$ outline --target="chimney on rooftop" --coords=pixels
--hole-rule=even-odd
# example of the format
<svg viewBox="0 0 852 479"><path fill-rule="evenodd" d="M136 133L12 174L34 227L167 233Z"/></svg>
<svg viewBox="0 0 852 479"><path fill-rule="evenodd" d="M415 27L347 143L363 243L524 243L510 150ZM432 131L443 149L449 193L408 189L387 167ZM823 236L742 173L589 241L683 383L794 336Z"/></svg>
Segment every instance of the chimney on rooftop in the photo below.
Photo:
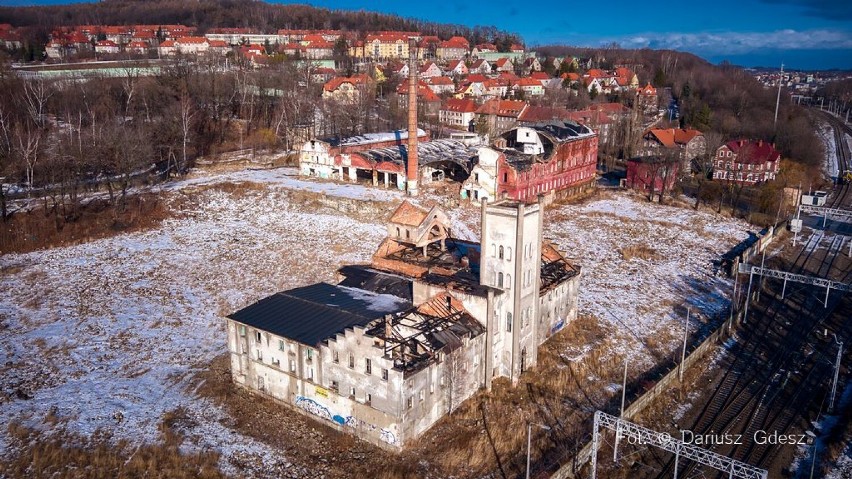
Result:
<svg viewBox="0 0 852 479"><path fill-rule="evenodd" d="M417 83L418 71L416 57L416 43L414 37L409 37L409 74L408 107L408 127L407 168L407 191L410 196L417 196L418 192L418 166L417 103Z"/></svg>

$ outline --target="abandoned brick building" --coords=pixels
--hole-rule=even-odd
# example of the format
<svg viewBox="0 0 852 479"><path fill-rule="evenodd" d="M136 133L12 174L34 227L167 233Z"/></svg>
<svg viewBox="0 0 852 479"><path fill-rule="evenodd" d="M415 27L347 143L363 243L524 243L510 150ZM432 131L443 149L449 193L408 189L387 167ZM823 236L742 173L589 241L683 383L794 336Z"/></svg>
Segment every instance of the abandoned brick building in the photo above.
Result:
<svg viewBox="0 0 852 479"><path fill-rule="evenodd" d="M523 371L537 364L537 346L576 317L580 270L542 237L542 203L499 202L482 204L480 243L454 238L447 215L437 206L427 211L407 201L399 206L387 223L387 235L368 265L343 266L338 272L339 285L320 283L274 294L227 316L227 331L233 380L239 385L290 406L333 427L385 447L400 449L481 388L490 388L494 378L505 377L515 383Z"/></svg>
<svg viewBox="0 0 852 479"><path fill-rule="evenodd" d="M497 137L491 147L479 149L477 162L461 189L461 197L477 202L481 200L508 199L523 201L532 201L540 195L545 195L546 202L576 195L593 188L595 184L598 147L598 137L590 128L574 122L561 120L553 120L514 128Z"/></svg>

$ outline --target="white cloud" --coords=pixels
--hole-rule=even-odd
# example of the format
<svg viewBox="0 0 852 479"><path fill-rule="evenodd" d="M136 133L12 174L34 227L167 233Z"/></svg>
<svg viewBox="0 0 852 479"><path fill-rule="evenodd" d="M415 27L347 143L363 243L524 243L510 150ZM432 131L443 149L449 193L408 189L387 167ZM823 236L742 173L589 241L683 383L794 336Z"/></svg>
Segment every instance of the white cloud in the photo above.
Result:
<svg viewBox="0 0 852 479"><path fill-rule="evenodd" d="M747 32L645 33L607 40L616 40L623 48L637 48L672 49L705 53L740 54L764 50L803 50L824 49L829 50L852 49L852 32L822 29L806 30L800 31L788 29L769 32Z"/></svg>

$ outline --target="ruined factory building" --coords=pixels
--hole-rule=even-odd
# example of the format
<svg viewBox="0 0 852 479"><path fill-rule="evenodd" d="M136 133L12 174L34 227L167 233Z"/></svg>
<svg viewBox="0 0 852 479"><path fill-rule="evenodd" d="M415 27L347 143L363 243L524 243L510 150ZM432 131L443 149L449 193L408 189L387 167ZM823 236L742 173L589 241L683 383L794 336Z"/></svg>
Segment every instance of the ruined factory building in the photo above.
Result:
<svg viewBox="0 0 852 479"><path fill-rule="evenodd" d="M359 182L403 190L406 184L406 166L408 159L408 133L404 131L378 133L340 140L311 140L303 145L299 158L301 175L344 181ZM460 141L447 139L428 141L427 135L418 129L417 161L420 183L425 184L446 179L462 181L469 175L475 153Z"/></svg>
<svg viewBox="0 0 852 479"><path fill-rule="evenodd" d="M540 195L545 195L545 203L583 193L594 187L598 148L598 136L586 126L569 121L554 120L511 129L495 139L491 147L478 149L478 162L461 188L461 196L473 201L501 199L510 199L522 201L534 201Z"/></svg>
<svg viewBox="0 0 852 479"><path fill-rule="evenodd" d="M406 201L391 215L387 225L387 238L380 244L370 264L344 266L338 271L339 285L320 283L274 294L227 316L227 329L232 375L236 384L269 397L330 426L385 447L401 449L481 388L490 388L494 378L505 377L516 384L521 373L537 364L537 346L576 317L580 270L542 237L542 204L483 201L481 241L477 243L454 238L448 217L437 205L428 210Z"/></svg>

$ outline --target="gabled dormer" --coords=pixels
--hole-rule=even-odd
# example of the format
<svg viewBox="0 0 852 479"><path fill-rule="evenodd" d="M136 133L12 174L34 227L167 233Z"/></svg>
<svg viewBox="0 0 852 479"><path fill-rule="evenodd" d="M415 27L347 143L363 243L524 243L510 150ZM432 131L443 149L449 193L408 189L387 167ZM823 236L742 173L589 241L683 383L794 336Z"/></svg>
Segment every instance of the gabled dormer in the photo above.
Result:
<svg viewBox="0 0 852 479"><path fill-rule="evenodd" d="M389 237L402 244L423 248L432 243L440 242L441 250L445 250L445 241L449 236L449 230L447 226L449 220L447 216L437 205L427 210L413 204L406 200L393 213L388 224L388 233Z"/></svg>

